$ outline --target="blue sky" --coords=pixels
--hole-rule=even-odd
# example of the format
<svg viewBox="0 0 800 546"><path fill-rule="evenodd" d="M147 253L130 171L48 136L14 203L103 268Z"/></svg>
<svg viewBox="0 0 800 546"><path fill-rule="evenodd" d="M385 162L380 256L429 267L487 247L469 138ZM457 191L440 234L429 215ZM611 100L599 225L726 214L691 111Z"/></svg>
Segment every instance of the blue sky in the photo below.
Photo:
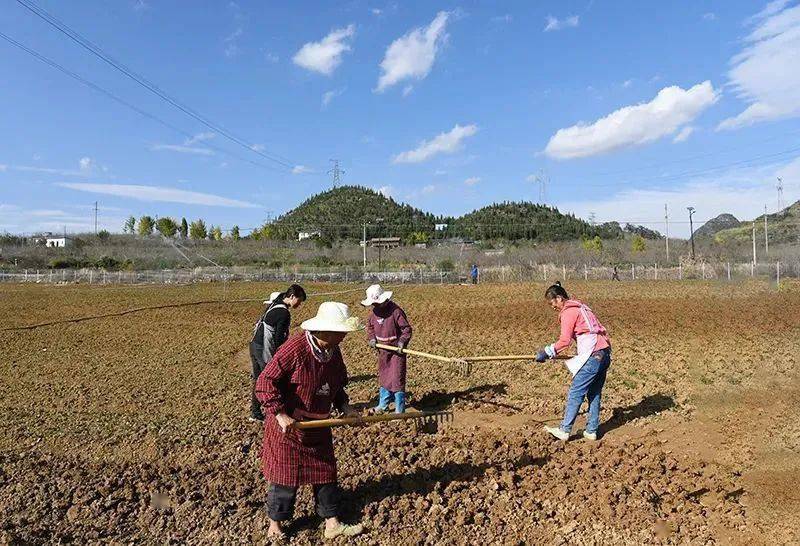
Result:
<svg viewBox="0 0 800 546"><path fill-rule="evenodd" d="M289 3L253 1L185 3L147 1L69 2L37 0L36 4L117 60L252 148L239 145L163 101L81 47L16 2L0 10L0 32L177 129L169 128L74 80L0 39L0 58L5 76L0 82L0 231L87 230L93 227L92 203L100 201L100 226L118 232L126 216L145 214L203 219L224 226L254 227L330 186L330 157L340 159L345 183L368 186L435 213L457 215L499 200L540 200L536 176L548 178L545 202L588 219L634 221L662 230L663 206L669 203L675 236L686 235L685 206L694 205L701 221L727 211L743 218L778 209L777 176L783 179L785 205L800 197L800 7L797 2L705 1L655 4L635 1L595 2L472 1L435 3L370 1Z"/></svg>

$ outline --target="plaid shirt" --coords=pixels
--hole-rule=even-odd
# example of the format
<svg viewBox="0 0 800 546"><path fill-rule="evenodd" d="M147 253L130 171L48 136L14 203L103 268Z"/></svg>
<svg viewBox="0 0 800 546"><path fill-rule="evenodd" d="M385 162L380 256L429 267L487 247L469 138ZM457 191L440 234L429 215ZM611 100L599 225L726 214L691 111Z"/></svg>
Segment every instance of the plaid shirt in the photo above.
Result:
<svg viewBox="0 0 800 546"><path fill-rule="evenodd" d="M332 483L337 479L336 462L330 428L307 431L290 430L284 435L274 416L282 412L298 420L320 419L329 417L332 406L340 407L349 400L344 390L347 381L347 372L339 348L334 349L329 360L325 362L316 357L306 333L302 332L291 337L277 352L259 377L256 384L256 395L266 416L261 457L263 474L270 483L295 487L300 485Z"/></svg>
<svg viewBox="0 0 800 546"><path fill-rule="evenodd" d="M367 333L368 339L373 339L382 344L397 345L400 341L407 347L412 337L412 328L403 309L393 302L389 301L381 307L373 308L369 315L367 322ZM389 350L379 349L378 354L378 375L380 386L392 392L404 392L406 387L406 356Z"/></svg>

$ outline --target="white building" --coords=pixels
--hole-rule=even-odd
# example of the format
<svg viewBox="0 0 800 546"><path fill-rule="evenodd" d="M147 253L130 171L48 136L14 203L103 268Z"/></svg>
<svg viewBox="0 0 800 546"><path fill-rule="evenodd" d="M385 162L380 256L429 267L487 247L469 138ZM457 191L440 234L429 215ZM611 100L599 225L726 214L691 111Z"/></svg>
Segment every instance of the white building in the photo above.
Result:
<svg viewBox="0 0 800 546"><path fill-rule="evenodd" d="M72 239L65 237L47 237L45 246L49 248L64 248L72 245Z"/></svg>
<svg viewBox="0 0 800 546"><path fill-rule="evenodd" d="M298 241L302 241L308 239L321 236L321 232L319 231L310 231L308 232L302 231L298 233Z"/></svg>

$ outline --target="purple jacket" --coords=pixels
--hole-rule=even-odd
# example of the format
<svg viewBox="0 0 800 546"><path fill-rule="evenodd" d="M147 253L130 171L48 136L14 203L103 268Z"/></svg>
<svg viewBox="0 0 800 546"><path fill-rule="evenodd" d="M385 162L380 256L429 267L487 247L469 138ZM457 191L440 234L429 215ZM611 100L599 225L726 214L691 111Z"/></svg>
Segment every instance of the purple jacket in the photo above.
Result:
<svg viewBox="0 0 800 546"><path fill-rule="evenodd" d="M373 308L367 321L367 329L368 339L375 339L379 344L396 345L401 341L407 347L412 337L412 329L405 313L399 306L391 301L389 301L381 307ZM392 392L404 392L406 381L406 356L395 352L380 349L378 353L378 375L381 386Z"/></svg>

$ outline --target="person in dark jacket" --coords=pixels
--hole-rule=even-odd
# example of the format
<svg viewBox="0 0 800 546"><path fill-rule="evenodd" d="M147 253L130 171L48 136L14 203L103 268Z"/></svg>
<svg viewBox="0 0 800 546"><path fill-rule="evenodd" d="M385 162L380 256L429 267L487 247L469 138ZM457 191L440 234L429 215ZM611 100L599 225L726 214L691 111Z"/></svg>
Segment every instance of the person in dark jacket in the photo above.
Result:
<svg viewBox="0 0 800 546"><path fill-rule="evenodd" d="M288 339L291 319L290 309L298 309L306 299L305 290L299 285L293 284L284 292L271 295L267 308L255 325L253 335L249 345L252 365L252 373L253 387L251 395L251 412L250 421L263 421L264 417L260 404L255 394L255 384L260 374L273 357L279 347Z"/></svg>

